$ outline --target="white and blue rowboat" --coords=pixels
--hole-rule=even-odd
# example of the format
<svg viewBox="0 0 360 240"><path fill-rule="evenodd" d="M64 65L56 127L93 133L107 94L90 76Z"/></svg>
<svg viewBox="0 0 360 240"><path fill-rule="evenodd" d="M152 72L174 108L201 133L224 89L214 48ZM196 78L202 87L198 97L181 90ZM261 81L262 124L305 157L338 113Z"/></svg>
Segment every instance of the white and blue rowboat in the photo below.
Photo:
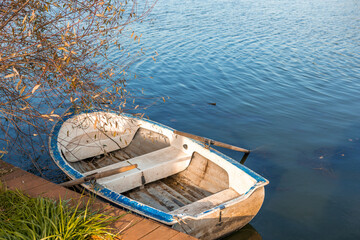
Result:
<svg viewBox="0 0 360 240"><path fill-rule="evenodd" d="M200 142L175 133L173 129L153 121L142 119L126 114L98 111L91 111L74 114L70 109L68 115L61 118L54 126L49 142L51 156L60 169L72 179L76 179L117 168L137 164L137 168L98 179L94 182L86 182L81 185L87 189L117 205L170 226L175 229L202 239L213 239L218 238L238 229L249 223L258 212L264 200L264 186L268 184L267 180L238 162Z"/></svg>

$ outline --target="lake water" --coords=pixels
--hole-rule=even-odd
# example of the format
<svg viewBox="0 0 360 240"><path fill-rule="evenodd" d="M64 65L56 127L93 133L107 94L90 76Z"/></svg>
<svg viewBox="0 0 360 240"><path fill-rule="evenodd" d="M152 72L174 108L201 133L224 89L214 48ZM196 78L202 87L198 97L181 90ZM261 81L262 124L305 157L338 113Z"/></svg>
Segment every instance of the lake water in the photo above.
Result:
<svg viewBox="0 0 360 240"><path fill-rule="evenodd" d="M165 103L159 103L145 111L151 119L181 130L253 150L245 165L268 179L270 183L266 188L266 197L262 208L245 231L256 229L255 235L246 234L242 231L232 234L229 239L298 239L360 239L360 37L360 0L268 0L264 1L242 0L160 0L146 21L133 29L137 34L142 34L140 47L146 48L149 57L135 63L130 69L140 77L130 82L129 88L144 89L145 98L140 103L151 103L154 97L169 96ZM19 159L11 162L33 172L32 165ZM243 154L227 150L221 150L233 158L240 160ZM111 56L115 60L120 53L115 50ZM149 56L157 50L156 62ZM44 153L43 163L49 162L48 156Z"/></svg>
<svg viewBox="0 0 360 240"><path fill-rule="evenodd" d="M156 61L149 57L133 65L132 70L141 77L129 85L136 89L143 88L147 97L170 96L169 100L148 109L147 113L150 118L180 130L196 134L254 150L245 164L271 181L266 188L266 197L262 208L251 224L264 239L360 239L360 46L360 0L270 0L264 1L242 0L182 0L159 0L148 20L135 29L141 35L142 47L159 52ZM222 150L233 158L241 160L241 153ZM234 233L230 239L242 238ZM207 103L216 103L215 107Z"/></svg>

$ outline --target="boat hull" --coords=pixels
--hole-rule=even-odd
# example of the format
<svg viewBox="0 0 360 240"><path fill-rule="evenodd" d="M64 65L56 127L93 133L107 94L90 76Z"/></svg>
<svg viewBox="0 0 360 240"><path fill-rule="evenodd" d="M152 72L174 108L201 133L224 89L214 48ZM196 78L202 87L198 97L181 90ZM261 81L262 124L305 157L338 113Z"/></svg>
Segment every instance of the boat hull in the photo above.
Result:
<svg viewBox="0 0 360 240"><path fill-rule="evenodd" d="M173 225L172 228L190 235L200 239L216 239L227 235L243 227L251 221L259 211L263 203L265 195L264 187L262 187L257 189L252 193L250 197L243 201L237 203L231 206L221 209L220 208L216 211L199 219L189 219L184 222L180 222Z"/></svg>
<svg viewBox="0 0 360 240"><path fill-rule="evenodd" d="M202 143L174 133L174 129L149 120L136 118L129 115L121 115L93 111L84 113L68 115L55 124L49 140L50 153L54 161L71 179L75 179L116 168L136 164L136 169L99 179L94 182L87 182L81 185L97 195L117 205L172 227L177 230L201 239L215 239L226 235L244 226L251 221L258 212L264 200L264 186L268 184L267 180L238 162L219 152L206 146Z"/></svg>

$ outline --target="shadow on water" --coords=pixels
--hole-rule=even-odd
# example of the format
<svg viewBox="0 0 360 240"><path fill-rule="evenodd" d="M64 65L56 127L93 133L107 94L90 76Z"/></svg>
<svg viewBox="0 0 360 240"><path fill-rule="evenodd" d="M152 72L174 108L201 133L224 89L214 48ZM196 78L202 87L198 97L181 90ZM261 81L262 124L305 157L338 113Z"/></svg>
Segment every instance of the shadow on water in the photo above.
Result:
<svg viewBox="0 0 360 240"><path fill-rule="evenodd" d="M223 240L262 240L262 238L261 236L251 224L248 224L244 226L244 227L237 231L233 233L229 236L220 239Z"/></svg>

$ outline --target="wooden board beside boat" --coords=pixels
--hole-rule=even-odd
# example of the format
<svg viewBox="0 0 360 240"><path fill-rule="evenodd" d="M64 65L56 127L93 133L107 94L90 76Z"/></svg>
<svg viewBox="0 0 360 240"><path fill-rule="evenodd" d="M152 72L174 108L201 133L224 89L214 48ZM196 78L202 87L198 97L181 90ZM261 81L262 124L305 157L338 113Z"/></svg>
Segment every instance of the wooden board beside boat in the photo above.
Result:
<svg viewBox="0 0 360 240"><path fill-rule="evenodd" d="M236 161L213 149L206 147L203 143L175 133L174 129L146 119L140 119L127 114L118 114L110 112L96 111L76 113L70 113L55 124L49 142L51 156L57 165L72 179L78 179L98 173L108 172L112 169L127 169L127 171L108 176L89 182L84 182L82 186L98 195L120 206L173 227L173 228L201 239L213 239L223 236L244 226L257 214L264 200L264 185L269 184L267 180Z"/></svg>

